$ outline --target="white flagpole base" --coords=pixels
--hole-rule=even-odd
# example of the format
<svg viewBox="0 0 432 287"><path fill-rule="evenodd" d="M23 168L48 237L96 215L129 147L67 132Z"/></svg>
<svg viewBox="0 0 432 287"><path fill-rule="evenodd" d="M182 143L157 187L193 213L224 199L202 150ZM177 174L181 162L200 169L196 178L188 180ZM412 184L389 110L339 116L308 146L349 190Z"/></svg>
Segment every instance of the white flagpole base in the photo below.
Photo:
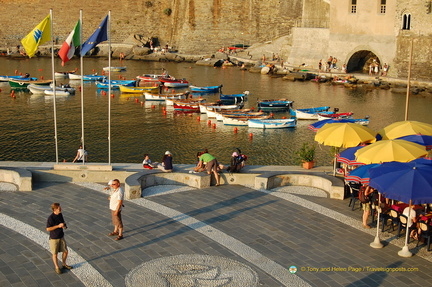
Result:
<svg viewBox="0 0 432 287"><path fill-rule="evenodd" d="M409 250L408 246L406 245L404 245L404 246L398 253L399 256L404 257L411 257L413 255Z"/></svg>
<svg viewBox="0 0 432 287"><path fill-rule="evenodd" d="M374 241L370 243L370 246L374 248L383 248L384 245L381 242L378 236L377 235L374 239Z"/></svg>

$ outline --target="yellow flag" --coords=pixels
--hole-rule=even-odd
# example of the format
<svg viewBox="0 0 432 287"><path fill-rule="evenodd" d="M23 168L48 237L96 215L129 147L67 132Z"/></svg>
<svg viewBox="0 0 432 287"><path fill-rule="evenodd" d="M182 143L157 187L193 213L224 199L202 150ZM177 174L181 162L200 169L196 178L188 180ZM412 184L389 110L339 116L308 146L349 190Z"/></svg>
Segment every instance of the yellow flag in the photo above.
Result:
<svg viewBox="0 0 432 287"><path fill-rule="evenodd" d="M51 22L50 15L49 15L40 23L25 37L21 40L21 42L27 54L30 58L33 57L37 50L38 46L50 40L51 38Z"/></svg>

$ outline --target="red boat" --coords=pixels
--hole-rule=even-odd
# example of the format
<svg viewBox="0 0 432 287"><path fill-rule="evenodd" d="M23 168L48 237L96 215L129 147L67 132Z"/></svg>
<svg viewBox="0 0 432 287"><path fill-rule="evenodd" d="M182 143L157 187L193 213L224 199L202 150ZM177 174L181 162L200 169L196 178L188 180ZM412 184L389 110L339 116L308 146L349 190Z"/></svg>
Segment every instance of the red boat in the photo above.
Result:
<svg viewBox="0 0 432 287"><path fill-rule="evenodd" d="M165 77L159 78L160 83L161 82L167 87L177 88L182 87L187 87L189 86L189 82L185 79L177 79L172 77L166 78L167 77Z"/></svg>
<svg viewBox="0 0 432 287"><path fill-rule="evenodd" d="M337 119L348 118L352 118L353 112L347 112L345 113L333 113L323 114L319 113L318 116L318 120L331 119Z"/></svg>
<svg viewBox="0 0 432 287"><path fill-rule="evenodd" d="M164 77L164 75L150 74L146 74L135 77L138 78L136 79L142 82L160 82L159 79L163 77Z"/></svg>
<svg viewBox="0 0 432 287"><path fill-rule="evenodd" d="M183 100L175 100L173 101L174 111L178 112L191 113L195 112L200 113L200 106L199 108L200 103L204 102L205 100L206 99L202 99L194 100L187 99Z"/></svg>

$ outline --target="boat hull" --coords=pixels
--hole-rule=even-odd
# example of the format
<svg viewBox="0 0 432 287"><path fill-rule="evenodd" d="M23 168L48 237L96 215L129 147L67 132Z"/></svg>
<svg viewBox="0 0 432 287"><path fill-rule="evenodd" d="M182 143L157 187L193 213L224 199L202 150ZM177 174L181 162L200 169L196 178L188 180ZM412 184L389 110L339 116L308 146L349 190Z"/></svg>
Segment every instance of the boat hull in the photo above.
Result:
<svg viewBox="0 0 432 287"><path fill-rule="evenodd" d="M296 127L297 122L296 119L268 119L264 120L258 119L251 119L249 120L248 121L248 126L251 128L270 129L274 129L291 128Z"/></svg>

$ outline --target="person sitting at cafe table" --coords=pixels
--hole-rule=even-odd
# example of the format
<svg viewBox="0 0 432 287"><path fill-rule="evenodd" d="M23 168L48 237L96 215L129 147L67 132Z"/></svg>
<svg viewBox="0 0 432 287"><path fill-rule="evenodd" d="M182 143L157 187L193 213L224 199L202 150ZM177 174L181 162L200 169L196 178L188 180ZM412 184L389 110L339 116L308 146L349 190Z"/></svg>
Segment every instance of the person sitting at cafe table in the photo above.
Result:
<svg viewBox="0 0 432 287"><path fill-rule="evenodd" d="M418 240L418 235L420 232L418 225L418 221L419 215L423 208L421 205L415 205L413 206L408 206L404 209L402 214L406 216L408 220L407 221L407 229L412 228L410 235L410 237L416 239L414 240Z"/></svg>

